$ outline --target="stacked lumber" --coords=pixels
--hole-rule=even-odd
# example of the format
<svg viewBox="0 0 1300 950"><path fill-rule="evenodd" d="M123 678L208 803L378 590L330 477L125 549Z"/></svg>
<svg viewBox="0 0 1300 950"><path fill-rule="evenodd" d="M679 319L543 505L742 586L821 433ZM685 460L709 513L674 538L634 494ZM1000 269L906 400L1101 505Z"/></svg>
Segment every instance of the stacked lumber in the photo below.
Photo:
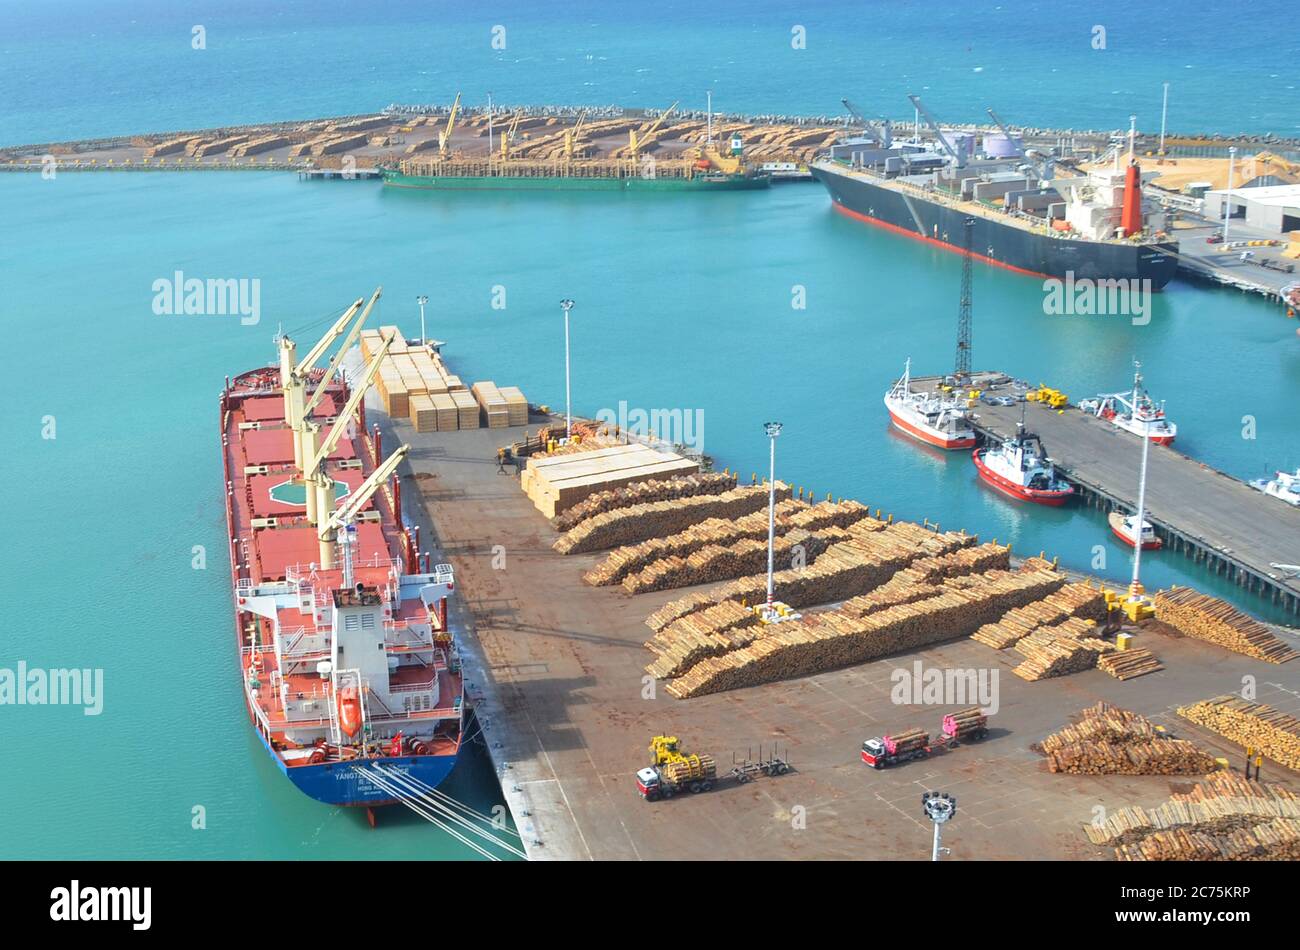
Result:
<svg viewBox="0 0 1300 950"><path fill-rule="evenodd" d="M754 611L734 601L727 601L702 612L685 617L666 628L644 644L657 656L645 670L657 679L667 679L679 676L705 657L720 655L747 645L757 637L758 616Z"/></svg>
<svg viewBox="0 0 1300 950"><path fill-rule="evenodd" d="M719 495L702 495L641 504L602 513L585 520L561 536L554 544L554 549L561 554L576 554L640 542L652 537L675 533L699 521L712 517L735 518L763 508L768 502L768 486L756 485L737 488ZM788 499L791 495L790 488L779 481L774 489L778 500Z"/></svg>
<svg viewBox="0 0 1300 950"><path fill-rule="evenodd" d="M768 560L768 545L765 539L744 539L728 545L709 544L685 557L673 556L656 560L638 572L627 575L621 585L626 593L635 594L727 580L763 568ZM774 564L781 569L792 568L801 557L809 561L815 560L830 544L828 532L814 533L801 529L794 529L774 539L772 549Z"/></svg>
<svg viewBox="0 0 1300 950"><path fill-rule="evenodd" d="M291 145L290 138L280 135L271 134L254 138L236 146L230 152L231 156L237 158L261 153Z"/></svg>
<svg viewBox="0 0 1300 950"><path fill-rule="evenodd" d="M790 516L790 524L794 527L815 531L833 527L844 528L870 518L870 508L852 500L844 500L833 502L829 500L813 505L807 505Z"/></svg>
<svg viewBox="0 0 1300 950"><path fill-rule="evenodd" d="M1247 747L1294 771L1300 771L1300 721L1267 705L1254 703L1231 695L1226 695L1177 709L1178 714L1227 738L1234 742Z"/></svg>
<svg viewBox="0 0 1300 950"><path fill-rule="evenodd" d="M469 391L462 389L456 389L448 392L457 411L457 428L462 429L479 429L479 410L477 401Z"/></svg>
<svg viewBox="0 0 1300 950"><path fill-rule="evenodd" d="M945 581L942 592L933 598L897 606L861 618L838 611L821 612L757 628L762 634L745 647L701 660L665 687L671 695L681 699L798 676L805 676L967 636L979 625L1011 608L1048 595L1064 584L1064 578L1052 572L1014 572L994 571L984 575Z"/></svg>
<svg viewBox="0 0 1300 950"><path fill-rule="evenodd" d="M979 732L987 727L987 715L978 707L968 707L946 715L943 720L944 734L960 738Z"/></svg>
<svg viewBox="0 0 1300 950"><path fill-rule="evenodd" d="M459 427L459 412L451 393L438 393L431 396L434 406L438 431L456 431Z"/></svg>
<svg viewBox="0 0 1300 950"><path fill-rule="evenodd" d="M1047 757L1049 772L1096 775L1111 774L1146 774L1169 775L1205 774L1214 771L1217 766L1214 757L1184 740L1168 738L1149 720L1139 714L1102 702L1082 711L1080 721L1045 738L1035 749Z"/></svg>
<svg viewBox="0 0 1300 950"><path fill-rule="evenodd" d="M183 136L158 143L146 149L143 154L144 159L175 154L179 152L186 151L192 142L202 141L197 136Z"/></svg>
<svg viewBox="0 0 1300 950"><path fill-rule="evenodd" d="M499 391L506 404L509 426L514 427L528 425L529 408L527 399L519 388L511 386L512 387L501 387Z"/></svg>
<svg viewBox="0 0 1300 950"><path fill-rule="evenodd" d="M539 510L550 519L594 494L651 478L667 478L698 473L699 464L672 452L659 451L638 443L598 446L586 452L571 454L555 454L531 458L521 476L521 487Z"/></svg>
<svg viewBox="0 0 1300 950"><path fill-rule="evenodd" d="M688 756L666 763L661 767L664 774L673 784L679 784L696 779L710 779L716 777L716 764L714 758L707 754L701 754Z"/></svg>
<svg viewBox="0 0 1300 950"><path fill-rule="evenodd" d="M1030 682L1071 674L1094 668L1100 655L1115 649L1114 645L1089 635L1095 627L1095 623L1077 618L1068 618L1060 623L1043 626L1014 643L1014 649L1027 658L1013 669L1013 673Z"/></svg>
<svg viewBox="0 0 1300 950"><path fill-rule="evenodd" d="M1053 561L1049 561L1041 556L1034 556L1024 559L1021 563L1018 569L1027 572L1036 572L1046 570L1057 570L1057 564Z"/></svg>
<svg viewBox="0 0 1300 950"><path fill-rule="evenodd" d="M727 545L744 540L767 539L769 527L767 511L756 511L737 519L715 518L707 519L674 534L615 549L584 575L584 581L593 586L617 585L630 575L638 573L667 558L684 558L711 545ZM786 499L775 507L777 531L782 536L789 530L790 514L808 507L807 503L796 499Z"/></svg>
<svg viewBox="0 0 1300 950"><path fill-rule="evenodd" d="M641 503L700 495L720 494L736 487L736 476L722 473L701 473L664 479L647 479L592 494L555 517L554 525L559 531L567 531L585 519L604 512Z"/></svg>
<svg viewBox="0 0 1300 950"><path fill-rule="evenodd" d="M1201 594L1190 587L1176 587L1157 593L1154 599L1157 618L1185 635L1208 641L1229 650L1279 665L1295 659L1299 654L1273 634L1267 627L1220 599Z"/></svg>
<svg viewBox="0 0 1300 950"><path fill-rule="evenodd" d="M503 428L509 426L510 415L508 405L504 397L494 382L490 381L479 381L470 388L482 410L483 421L487 428Z"/></svg>
<svg viewBox="0 0 1300 950"><path fill-rule="evenodd" d="M196 139L187 145L186 152L192 157L201 158L227 151L233 147L245 143L250 139L247 135L236 135L227 137L209 140Z"/></svg>
<svg viewBox="0 0 1300 950"><path fill-rule="evenodd" d="M887 751L892 755L909 752L925 746L929 743L929 734L924 730L916 727L891 735L881 737Z"/></svg>
<svg viewBox="0 0 1300 950"><path fill-rule="evenodd" d="M1152 809L1130 806L1109 813L1104 823L1091 823L1084 828L1092 844L1114 847L1138 843L1149 835L1179 829L1211 835L1223 835L1281 819L1300 820L1300 798L1280 785L1251 781L1231 771L1221 770L1212 773L1186 793L1175 794L1167 801Z"/></svg>
<svg viewBox="0 0 1300 950"><path fill-rule="evenodd" d="M1165 669L1158 658L1147 649L1131 648L1127 650L1116 650L1102 654L1097 661L1097 666L1109 675L1123 681Z"/></svg>
<svg viewBox="0 0 1300 950"><path fill-rule="evenodd" d="M438 424L437 409L432 397L425 394L414 394L409 397L409 417L416 431L423 432L438 431Z"/></svg>

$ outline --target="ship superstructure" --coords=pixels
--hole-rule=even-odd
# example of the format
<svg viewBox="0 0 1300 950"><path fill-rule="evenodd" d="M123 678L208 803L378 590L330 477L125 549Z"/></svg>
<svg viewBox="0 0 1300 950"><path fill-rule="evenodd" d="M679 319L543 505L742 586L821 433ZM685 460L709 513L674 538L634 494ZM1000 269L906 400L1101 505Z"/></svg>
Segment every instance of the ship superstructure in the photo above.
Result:
<svg viewBox="0 0 1300 950"><path fill-rule="evenodd" d="M917 440L944 449L971 448L977 443L976 435L970 423L966 406L957 398L944 396L937 392L912 392L910 385L910 358L905 363L904 374L884 396L884 402L893 424L897 429Z"/></svg>
<svg viewBox="0 0 1300 950"><path fill-rule="evenodd" d="M378 290L366 304L358 299L307 354L300 359L292 339L279 337L279 366L251 370L229 381L221 397L221 425L240 676L254 731L281 771L305 794L329 804L370 806L394 802L392 774L433 788L451 772L460 750L466 715L458 649L447 611L455 580L450 565L433 565L419 553L415 533L401 518L400 483L394 474L409 448L403 445L385 458L379 430L367 431L364 400L390 339L352 385L342 377L341 362L379 296ZM326 369L314 365L341 336L344 340ZM375 765L386 770L377 784Z"/></svg>

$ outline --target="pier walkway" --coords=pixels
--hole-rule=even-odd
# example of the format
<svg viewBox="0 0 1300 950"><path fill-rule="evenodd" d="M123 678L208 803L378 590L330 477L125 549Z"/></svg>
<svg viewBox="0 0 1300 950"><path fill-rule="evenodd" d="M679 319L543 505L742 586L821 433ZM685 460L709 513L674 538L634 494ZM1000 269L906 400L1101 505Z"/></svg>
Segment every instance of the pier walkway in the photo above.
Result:
<svg viewBox="0 0 1300 950"><path fill-rule="evenodd" d="M1149 454L1145 517L1169 548L1184 553L1218 573L1292 611L1300 612L1300 578L1272 564L1300 565L1300 510L1178 452L1176 447L1152 446ZM1105 509L1136 510L1141 453L1139 438L1072 406L1060 413L1031 402L1026 407L1026 428L1039 435L1061 474L1077 487L1086 503ZM981 403L975 411L974 427L984 439L999 440L1013 436L1021 416L1021 406L992 406ZM939 377L912 378L913 391L934 390ZM977 373L974 388L983 388L979 380L1000 377L1001 373Z"/></svg>

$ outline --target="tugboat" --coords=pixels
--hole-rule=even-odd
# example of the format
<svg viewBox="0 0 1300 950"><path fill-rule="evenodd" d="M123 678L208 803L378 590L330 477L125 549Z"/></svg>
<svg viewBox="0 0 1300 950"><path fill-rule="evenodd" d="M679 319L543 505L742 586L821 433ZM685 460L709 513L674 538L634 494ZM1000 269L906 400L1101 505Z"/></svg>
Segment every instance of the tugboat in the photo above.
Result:
<svg viewBox="0 0 1300 950"><path fill-rule="evenodd" d="M996 489L1016 499L1051 506L1062 506L1074 495L1074 488L1067 482L1058 476L1037 435L1027 432L1023 420L1018 422L1016 435L995 448L976 449L971 455L981 478Z"/></svg>
<svg viewBox="0 0 1300 950"><path fill-rule="evenodd" d="M1096 416L1123 430L1139 436L1146 436L1153 444L1166 445L1172 444L1177 435L1177 426L1166 418L1163 402L1157 405L1142 385L1141 364L1134 360L1135 376L1132 390L1120 393L1104 394L1080 402L1079 408Z"/></svg>
<svg viewBox="0 0 1300 950"><path fill-rule="evenodd" d="M1294 474L1278 471L1273 479L1257 479L1250 482L1251 486L1267 494L1280 499L1294 506L1300 506L1300 467Z"/></svg>
<svg viewBox="0 0 1300 950"><path fill-rule="evenodd" d="M906 361L904 374L884 396L884 402L894 426L903 433L919 441L947 450L969 448L976 445L976 435L968 420L966 407L957 399L942 397L934 393L918 393L910 391L910 358Z"/></svg>
<svg viewBox="0 0 1300 950"><path fill-rule="evenodd" d="M1130 547L1136 547L1137 532L1135 527L1136 515L1125 515L1119 512L1111 512L1108 516L1108 521L1113 534ZM1155 533L1154 529L1150 523L1143 518L1141 530L1142 546L1143 550L1155 550L1162 548L1162 541Z"/></svg>

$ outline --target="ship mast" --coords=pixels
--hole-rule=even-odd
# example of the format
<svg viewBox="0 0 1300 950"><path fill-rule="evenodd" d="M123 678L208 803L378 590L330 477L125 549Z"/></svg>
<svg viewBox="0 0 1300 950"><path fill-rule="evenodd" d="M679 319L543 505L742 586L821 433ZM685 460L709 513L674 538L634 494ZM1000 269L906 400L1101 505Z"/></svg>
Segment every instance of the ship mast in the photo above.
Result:
<svg viewBox="0 0 1300 950"><path fill-rule="evenodd" d="M1146 476L1150 441L1149 432L1150 423L1149 414L1140 407L1138 401L1141 376L1140 371L1140 362L1135 359L1135 377L1133 401L1133 415L1135 423L1140 421L1144 424L1139 434L1142 441L1142 452L1137 509L1135 516L1134 531L1135 536L1133 570L1129 591L1129 602L1143 602L1143 587L1140 581L1140 566L1143 543L1145 503Z"/></svg>

